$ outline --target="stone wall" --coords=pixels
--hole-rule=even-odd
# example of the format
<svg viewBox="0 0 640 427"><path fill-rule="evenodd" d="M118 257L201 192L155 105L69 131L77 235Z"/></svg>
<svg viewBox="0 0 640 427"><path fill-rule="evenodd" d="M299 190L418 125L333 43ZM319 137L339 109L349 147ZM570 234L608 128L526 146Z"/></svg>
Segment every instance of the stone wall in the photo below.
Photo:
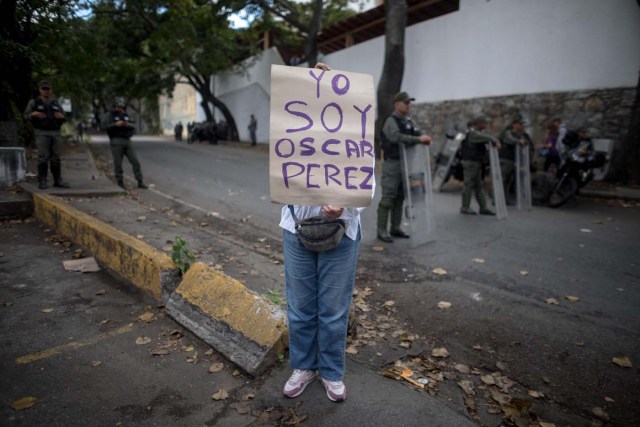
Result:
<svg viewBox="0 0 640 427"><path fill-rule="evenodd" d="M543 93L481 98L420 104L416 103L412 107L412 117L423 131L434 137L434 151L438 152L444 139L444 134L453 130L455 125L462 130L466 127L467 122L477 115L485 115L489 120L488 131L497 136L503 128L519 112L527 122L526 130L531 136L536 146L542 145L546 137L548 124L554 117L560 117L570 129L586 129L590 137L614 139L617 146L629 127L636 88L619 88L581 91Z"/></svg>

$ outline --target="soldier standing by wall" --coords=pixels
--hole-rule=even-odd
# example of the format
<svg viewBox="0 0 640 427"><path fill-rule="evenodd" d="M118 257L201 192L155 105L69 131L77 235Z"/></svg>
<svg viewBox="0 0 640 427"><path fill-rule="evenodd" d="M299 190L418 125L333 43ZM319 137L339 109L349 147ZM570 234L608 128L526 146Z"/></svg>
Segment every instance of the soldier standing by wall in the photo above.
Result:
<svg viewBox="0 0 640 427"><path fill-rule="evenodd" d="M382 168L382 178L381 182L382 194L377 213L377 239L387 243L393 242L392 237L410 238L400 227L402 216L404 197L402 167L400 156L400 144L413 145L421 143L427 145L431 144L431 138L427 135L419 135L413 122L409 117L411 98L406 92L400 92L393 97L394 110L384 123L382 131L382 145L384 160ZM389 219L389 213L391 213L391 231L387 230Z"/></svg>
<svg viewBox="0 0 640 427"><path fill-rule="evenodd" d="M113 157L115 177L118 185L124 189L126 189L123 179L123 171L122 167L123 157L127 157L132 166L135 177L138 183L138 188L144 189L148 188L144 183L140 165L131 141L131 138L134 132L134 128L131 124L128 115L125 110L126 106L124 100L117 99L114 104L109 125L107 131L110 141L110 145Z"/></svg>
<svg viewBox="0 0 640 427"><path fill-rule="evenodd" d="M60 128L65 121L62 108L53 97L52 86L48 81L43 80L38 83L39 96L29 102L24 112L24 119L32 122L35 132L35 137L38 153L37 173L39 189L46 189L49 164L51 168L51 172L54 178L53 187L70 188L69 184L63 181L61 175L61 161L62 141L60 133Z"/></svg>
<svg viewBox="0 0 640 427"><path fill-rule="evenodd" d="M470 214L475 216L476 212L470 208L471 196L474 193L479 206L479 213L483 215L495 215L495 213L486 207L486 201L482 184L482 174L483 162L487 153L486 144L490 143L494 144L499 148L501 147L498 141L489 135L483 132L487 124L487 119L481 116L474 119L471 123L471 127L465 139L461 145L461 155L464 174L464 187L462 195L462 206L460 210L461 214Z"/></svg>
<svg viewBox="0 0 640 427"><path fill-rule="evenodd" d="M250 133L251 145L254 146L257 144L256 140L257 120L253 114L251 114L250 119L249 126L248 124L248 129Z"/></svg>
<svg viewBox="0 0 640 427"><path fill-rule="evenodd" d="M524 146L528 144L524 134L524 120L520 117L516 117L513 121L509 129L506 130L500 140L502 146L499 153L500 157L500 164L504 189L504 193L507 205L514 205L513 201L510 197L510 190L515 180L515 171L516 149L518 144Z"/></svg>

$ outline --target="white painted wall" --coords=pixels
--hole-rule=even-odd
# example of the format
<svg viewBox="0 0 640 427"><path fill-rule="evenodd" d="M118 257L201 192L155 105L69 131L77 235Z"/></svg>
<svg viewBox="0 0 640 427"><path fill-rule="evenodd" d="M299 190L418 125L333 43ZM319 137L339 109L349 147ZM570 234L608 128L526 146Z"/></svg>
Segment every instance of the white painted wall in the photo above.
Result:
<svg viewBox="0 0 640 427"><path fill-rule="evenodd" d="M247 128L251 113L255 115L258 122L256 135L257 141L265 143L269 141L270 79L271 81L270 70L272 64L283 65L283 60L276 48L272 48L265 51L260 55L245 62L249 68L241 74L230 72L215 76L214 85L216 96L220 98L233 114L238 129L240 141L250 141L250 135ZM218 119L223 117L217 114Z"/></svg>
<svg viewBox="0 0 640 427"><path fill-rule="evenodd" d="M415 97L417 102L426 102L528 93L636 86L640 67L640 8L635 0L460 0L460 10L407 28L405 74L402 87ZM326 56L323 60L334 68L358 72L369 72L378 82L382 70L384 50L384 36Z"/></svg>

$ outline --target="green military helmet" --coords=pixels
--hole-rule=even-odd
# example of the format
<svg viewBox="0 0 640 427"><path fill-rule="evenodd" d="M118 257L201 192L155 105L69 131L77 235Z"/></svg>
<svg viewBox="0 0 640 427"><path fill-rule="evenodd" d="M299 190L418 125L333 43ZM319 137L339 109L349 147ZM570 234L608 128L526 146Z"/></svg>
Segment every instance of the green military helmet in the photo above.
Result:
<svg viewBox="0 0 640 427"><path fill-rule="evenodd" d="M116 108L121 108L125 109L126 107L126 103L123 97L116 97L114 100L113 107Z"/></svg>

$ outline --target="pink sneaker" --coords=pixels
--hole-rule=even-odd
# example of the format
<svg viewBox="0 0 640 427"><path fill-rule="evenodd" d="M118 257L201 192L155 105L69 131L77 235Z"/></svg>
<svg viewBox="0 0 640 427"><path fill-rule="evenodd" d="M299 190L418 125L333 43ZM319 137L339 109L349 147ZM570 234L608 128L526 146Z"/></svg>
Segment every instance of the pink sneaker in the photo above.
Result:
<svg viewBox="0 0 640 427"><path fill-rule="evenodd" d="M316 377L315 372L310 370L303 370L295 369L293 373L285 385L283 390L283 394L287 397L291 398L296 397L303 393L305 389Z"/></svg>
<svg viewBox="0 0 640 427"><path fill-rule="evenodd" d="M330 381L325 379L321 377L321 381L326 389L327 395L330 400L336 402L340 402L346 400L346 388L343 381Z"/></svg>

